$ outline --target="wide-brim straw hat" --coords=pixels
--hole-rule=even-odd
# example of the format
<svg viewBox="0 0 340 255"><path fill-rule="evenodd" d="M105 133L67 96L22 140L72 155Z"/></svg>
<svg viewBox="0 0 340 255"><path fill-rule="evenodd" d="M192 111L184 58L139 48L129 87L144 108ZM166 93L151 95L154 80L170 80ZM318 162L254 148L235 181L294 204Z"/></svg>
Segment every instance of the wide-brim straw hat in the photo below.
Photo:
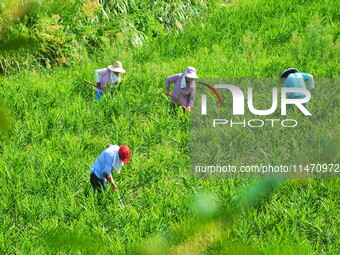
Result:
<svg viewBox="0 0 340 255"><path fill-rule="evenodd" d="M126 73L126 71L127 70L123 69L122 64L120 61L116 61L113 65L110 65L109 64L108 69L114 72L122 73Z"/></svg>

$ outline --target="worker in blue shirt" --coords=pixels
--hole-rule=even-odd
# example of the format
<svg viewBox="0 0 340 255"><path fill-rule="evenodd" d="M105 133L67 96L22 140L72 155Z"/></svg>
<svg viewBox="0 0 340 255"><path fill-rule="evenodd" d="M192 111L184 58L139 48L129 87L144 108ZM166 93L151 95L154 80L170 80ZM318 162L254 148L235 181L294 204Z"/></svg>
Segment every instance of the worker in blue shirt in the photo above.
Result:
<svg viewBox="0 0 340 255"><path fill-rule="evenodd" d="M315 87L314 83L314 79L312 75L311 74L303 73L299 72L299 70L295 68L290 68L285 70L284 70L280 76L280 83L283 84L283 87L288 88L302 88L306 89L306 81L309 81L310 85L310 91L314 91ZM293 93L288 93L288 98L304 98L306 94L299 92L291 92Z"/></svg>
<svg viewBox="0 0 340 255"><path fill-rule="evenodd" d="M310 85L309 89L312 93L313 92L315 88L314 79L312 75L311 74L303 73L299 72L299 70L295 68L290 68L283 71L280 76L280 83L283 84L283 87L288 88L298 88L307 89L306 84L308 80ZM286 97L290 99L304 98L306 97L305 93L301 92L289 92L291 93L287 93ZM308 103L304 103L304 107L308 108Z"/></svg>
<svg viewBox="0 0 340 255"><path fill-rule="evenodd" d="M125 163L129 163L130 159L130 154L131 152L129 147L125 145L117 146L119 145L115 145L109 144L106 148L99 156L92 166L90 172L90 181L92 186L95 191L101 192L103 189L106 190L107 184L108 181L111 185L113 190L116 191L118 188L114 181L111 173L114 168L119 174L121 168Z"/></svg>

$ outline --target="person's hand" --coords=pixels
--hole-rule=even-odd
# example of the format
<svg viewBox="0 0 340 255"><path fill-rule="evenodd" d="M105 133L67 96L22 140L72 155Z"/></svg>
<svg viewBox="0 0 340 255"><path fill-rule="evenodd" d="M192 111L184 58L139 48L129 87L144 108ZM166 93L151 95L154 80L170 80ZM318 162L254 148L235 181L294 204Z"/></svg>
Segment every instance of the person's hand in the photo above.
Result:
<svg viewBox="0 0 340 255"><path fill-rule="evenodd" d="M118 186L113 182L114 183L111 183L113 190L116 191L118 190Z"/></svg>
<svg viewBox="0 0 340 255"><path fill-rule="evenodd" d="M101 87L101 83L99 82L96 83L96 88L102 91L105 91L106 89L106 87L102 88Z"/></svg>
<svg viewBox="0 0 340 255"><path fill-rule="evenodd" d="M191 111L191 106L187 106L187 109L190 113Z"/></svg>
<svg viewBox="0 0 340 255"><path fill-rule="evenodd" d="M167 96L170 96L170 91L169 87L166 87L165 92Z"/></svg>

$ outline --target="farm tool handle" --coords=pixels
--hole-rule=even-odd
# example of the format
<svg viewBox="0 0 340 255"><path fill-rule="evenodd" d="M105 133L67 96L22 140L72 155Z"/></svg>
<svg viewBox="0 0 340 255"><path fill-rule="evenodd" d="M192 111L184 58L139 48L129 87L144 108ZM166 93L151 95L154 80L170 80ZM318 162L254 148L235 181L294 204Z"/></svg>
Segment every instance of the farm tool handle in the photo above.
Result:
<svg viewBox="0 0 340 255"><path fill-rule="evenodd" d="M91 85L95 87L97 87L95 84L87 80L84 80L84 82Z"/></svg>
<svg viewBox="0 0 340 255"><path fill-rule="evenodd" d="M124 209L125 209L125 207L119 194L117 190L117 195L120 206Z"/></svg>

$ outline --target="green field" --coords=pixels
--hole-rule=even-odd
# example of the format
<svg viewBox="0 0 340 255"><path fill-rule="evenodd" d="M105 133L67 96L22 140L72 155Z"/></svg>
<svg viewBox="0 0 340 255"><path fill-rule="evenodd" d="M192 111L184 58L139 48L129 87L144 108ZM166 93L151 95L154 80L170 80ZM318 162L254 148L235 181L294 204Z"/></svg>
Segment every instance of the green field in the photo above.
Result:
<svg viewBox="0 0 340 255"><path fill-rule="evenodd" d="M252 179L192 178L190 167L190 115L179 112L176 117L168 113L169 103L164 91L167 76L182 72L189 66L196 67L200 79L223 78L277 78L284 69L293 66L318 78L335 78L334 84L339 84L340 68L340 1L300 1L251 0L215 1L143 1L101 1L102 5L95 5L96 1L70 1L66 8L63 1L37 1L26 9L24 1L1 1L0 9L0 254L236 254L339 254L340 199L340 183L338 178L319 179ZM302 159L306 165L311 153L319 163L339 163L340 139L339 87L328 90L317 83L310 109L320 120L309 119L305 129L301 127L293 133L251 131L228 133L229 158L238 164L258 155L267 155L266 162L281 163L288 159ZM100 203L93 194L89 179L89 168L108 143L129 145L132 150L131 163L124 166L120 174L113 174L126 209L120 207L116 194L110 188ZM94 89L85 83L84 79L94 81L93 71L111 64L119 59L127 71L114 95L106 94L100 102L94 101ZM239 155L246 153L250 142L257 142L256 146L263 147L259 154ZM277 143L261 143L268 137ZM200 107L199 97L194 104L196 109ZM286 142L287 137L295 139L291 144ZM306 146L313 147L301 151Z"/></svg>

